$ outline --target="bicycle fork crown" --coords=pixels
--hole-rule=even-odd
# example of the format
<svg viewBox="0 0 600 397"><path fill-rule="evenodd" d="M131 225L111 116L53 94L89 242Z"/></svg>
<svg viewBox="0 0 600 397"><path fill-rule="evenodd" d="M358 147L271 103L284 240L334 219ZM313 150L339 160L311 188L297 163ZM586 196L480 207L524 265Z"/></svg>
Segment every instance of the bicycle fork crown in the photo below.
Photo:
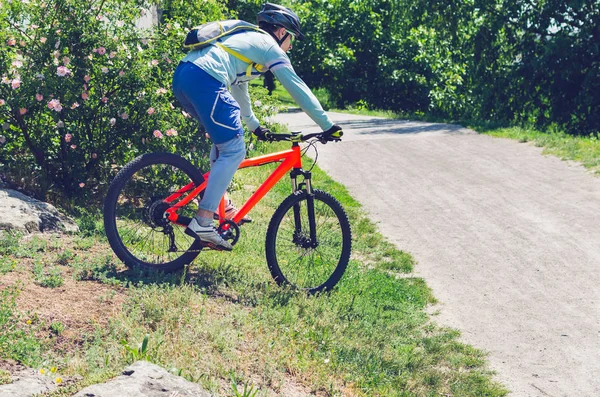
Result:
<svg viewBox="0 0 600 397"><path fill-rule="evenodd" d="M295 192L302 189L303 184L308 194L313 195L313 190L311 181L312 173L309 171L305 171L300 168L295 168L290 172L290 176L292 181L292 191ZM303 176L303 181L298 185L297 178L299 175Z"/></svg>

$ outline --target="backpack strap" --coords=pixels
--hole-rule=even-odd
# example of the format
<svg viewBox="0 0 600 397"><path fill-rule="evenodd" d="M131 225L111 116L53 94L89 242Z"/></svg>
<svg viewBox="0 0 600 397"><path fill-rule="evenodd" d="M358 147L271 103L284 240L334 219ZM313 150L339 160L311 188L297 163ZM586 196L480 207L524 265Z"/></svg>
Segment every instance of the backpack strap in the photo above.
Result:
<svg viewBox="0 0 600 397"><path fill-rule="evenodd" d="M246 76L251 76L252 68L254 68L260 73L264 73L267 69L265 66L255 63L248 58L241 54L226 46L219 42L213 44L220 48L228 53L244 62L249 64L249 65L246 71Z"/></svg>

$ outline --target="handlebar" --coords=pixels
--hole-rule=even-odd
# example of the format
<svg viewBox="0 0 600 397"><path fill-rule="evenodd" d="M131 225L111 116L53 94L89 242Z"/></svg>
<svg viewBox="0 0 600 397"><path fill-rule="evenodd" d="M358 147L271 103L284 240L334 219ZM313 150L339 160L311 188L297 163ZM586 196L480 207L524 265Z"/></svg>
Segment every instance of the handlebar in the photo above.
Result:
<svg viewBox="0 0 600 397"><path fill-rule="evenodd" d="M308 134L303 134L300 132L293 132L290 134L268 134L268 140L272 142L275 141L305 142L311 139L316 139L325 145L328 142L338 142L342 139L335 137L325 135L325 132L321 132Z"/></svg>

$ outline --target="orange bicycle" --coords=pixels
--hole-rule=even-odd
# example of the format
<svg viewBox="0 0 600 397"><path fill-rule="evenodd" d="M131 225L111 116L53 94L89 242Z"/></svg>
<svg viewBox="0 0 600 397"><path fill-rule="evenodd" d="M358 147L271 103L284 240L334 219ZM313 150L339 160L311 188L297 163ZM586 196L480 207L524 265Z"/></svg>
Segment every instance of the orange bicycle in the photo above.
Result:
<svg viewBox="0 0 600 397"><path fill-rule="evenodd" d="M271 275L279 285L285 284L313 293L333 288L343 275L349 261L351 249L351 228L346 214L340 203L332 195L312 187L311 170L305 171L302 167L302 155L318 142L324 143L340 140L320 133L308 134L293 133L270 135L270 141L291 141L292 149L246 159L240 165L238 169L280 162L278 166L242 206L232 220L225 219L225 203L222 199L218 211L219 233L234 246L238 242L243 218L285 174L290 173L292 193L281 203L270 220L266 236L266 259ZM169 153L151 153L139 156L124 167L111 182L104 206L104 224L108 240L115 254L128 266L158 269L168 272L180 269L194 260L204 247L202 243L183 232L196 213L199 199L203 194L208 176L182 157ZM310 144L302 150L301 141Z"/></svg>

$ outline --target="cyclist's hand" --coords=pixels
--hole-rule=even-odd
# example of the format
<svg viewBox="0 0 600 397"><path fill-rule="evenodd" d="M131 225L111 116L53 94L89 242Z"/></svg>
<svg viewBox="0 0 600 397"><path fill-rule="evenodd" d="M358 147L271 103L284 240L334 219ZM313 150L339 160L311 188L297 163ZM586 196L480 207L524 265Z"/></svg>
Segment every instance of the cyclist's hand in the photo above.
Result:
<svg viewBox="0 0 600 397"><path fill-rule="evenodd" d="M331 128L326 131L323 132L323 135L326 141L341 141L341 137L343 136L343 132L341 127L338 125L333 125Z"/></svg>
<svg viewBox="0 0 600 397"><path fill-rule="evenodd" d="M269 129L258 126L252 133L256 136L258 140L263 141L271 141L271 132Z"/></svg>

